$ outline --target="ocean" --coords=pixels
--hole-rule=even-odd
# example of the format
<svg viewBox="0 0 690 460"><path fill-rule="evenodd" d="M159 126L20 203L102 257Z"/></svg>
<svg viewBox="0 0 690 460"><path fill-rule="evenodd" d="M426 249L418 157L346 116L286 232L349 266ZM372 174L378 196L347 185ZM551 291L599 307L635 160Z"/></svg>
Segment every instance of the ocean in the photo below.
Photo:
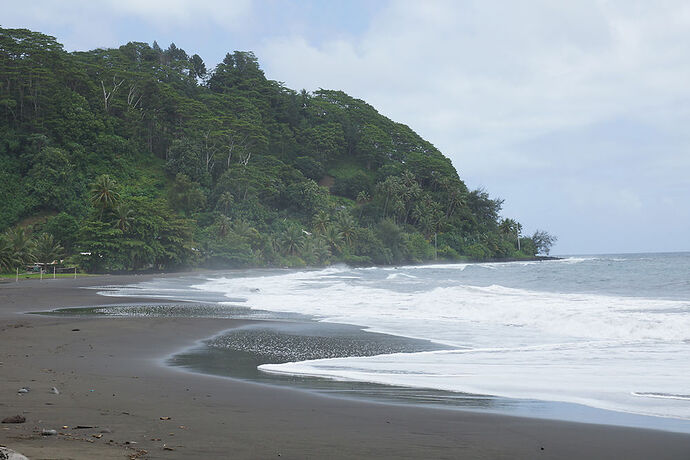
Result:
<svg viewBox="0 0 690 460"><path fill-rule="evenodd" d="M204 340L194 352L182 352L170 362L203 371L204 366L193 363L202 348L215 355L213 373L221 373L242 355L252 370L247 376L270 381L309 381L368 384L381 387L418 390L415 394L454 395L466 398L526 401L582 406L644 416L690 421L690 253L567 256L560 260L498 263L450 264L357 268L342 266L305 270L256 270L215 272L173 280L169 278L103 291L107 295L167 298L189 301L189 305L170 307L158 306L102 309L105 313L136 315L199 315L257 319L263 322Z"/></svg>

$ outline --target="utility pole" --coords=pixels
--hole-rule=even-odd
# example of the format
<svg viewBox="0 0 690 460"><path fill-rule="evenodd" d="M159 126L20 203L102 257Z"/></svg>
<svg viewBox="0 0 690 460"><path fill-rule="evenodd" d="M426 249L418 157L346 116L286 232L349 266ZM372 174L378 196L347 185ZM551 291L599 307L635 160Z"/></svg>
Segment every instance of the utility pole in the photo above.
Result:
<svg viewBox="0 0 690 460"><path fill-rule="evenodd" d="M517 239L517 243L518 251L522 250L521 249L520 244L520 238L519 233L520 231L519 226L516 230Z"/></svg>

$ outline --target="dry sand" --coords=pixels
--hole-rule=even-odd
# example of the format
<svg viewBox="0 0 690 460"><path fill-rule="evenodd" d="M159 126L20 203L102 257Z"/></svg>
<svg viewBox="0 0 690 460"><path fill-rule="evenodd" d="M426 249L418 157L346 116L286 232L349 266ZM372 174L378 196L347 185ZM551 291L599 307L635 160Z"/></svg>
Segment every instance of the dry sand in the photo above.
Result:
<svg viewBox="0 0 690 460"><path fill-rule="evenodd" d="M26 417L26 424L0 424L0 444L34 459L121 459L125 458L178 459L271 458L350 458L585 459L690 459L690 435L647 430L543 420L457 411L369 403L326 397L303 391L193 374L160 365L161 358L204 338L241 323L234 320L154 318L74 318L28 315L24 312L57 308L133 302L133 300L98 296L95 290L79 289L84 286L132 283L150 278L142 276L106 276L89 278L25 281L0 283L0 419L17 414ZM57 430L57 435L41 436L42 429ZM16 393L23 386L31 387L27 394ZM50 393L51 387L59 388L60 395Z"/></svg>

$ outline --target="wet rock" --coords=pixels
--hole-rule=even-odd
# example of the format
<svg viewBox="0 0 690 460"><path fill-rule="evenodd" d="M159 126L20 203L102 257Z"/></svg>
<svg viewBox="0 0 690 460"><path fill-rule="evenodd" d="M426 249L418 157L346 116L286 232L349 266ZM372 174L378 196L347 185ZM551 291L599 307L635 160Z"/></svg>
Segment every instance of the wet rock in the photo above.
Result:
<svg viewBox="0 0 690 460"><path fill-rule="evenodd" d="M4 447L0 447L0 460L28 460L28 458L21 454L11 449Z"/></svg>
<svg viewBox="0 0 690 460"><path fill-rule="evenodd" d="M30 388L28 387L22 387L16 392L20 394L25 394L29 392L30 390Z"/></svg>
<svg viewBox="0 0 690 460"><path fill-rule="evenodd" d="M24 416L20 415L14 415L16 416L7 417L2 420L2 423L8 423L6 424L13 423L17 424L21 423L25 423L26 422L26 418Z"/></svg>
<svg viewBox="0 0 690 460"><path fill-rule="evenodd" d="M40 433L44 436L52 436L57 435L57 431L53 429L43 429Z"/></svg>
<svg viewBox="0 0 690 460"><path fill-rule="evenodd" d="M50 391L53 394L59 395L60 393L60 392L56 387L52 387Z"/></svg>

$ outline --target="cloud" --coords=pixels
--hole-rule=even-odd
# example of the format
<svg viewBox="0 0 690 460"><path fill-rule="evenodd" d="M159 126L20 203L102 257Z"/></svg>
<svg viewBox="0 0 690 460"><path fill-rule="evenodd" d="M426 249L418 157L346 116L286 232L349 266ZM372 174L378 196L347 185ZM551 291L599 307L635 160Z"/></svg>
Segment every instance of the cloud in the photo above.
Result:
<svg viewBox="0 0 690 460"><path fill-rule="evenodd" d="M219 0L94 0L33 0L29 2L7 2L3 7L3 27L24 27L50 34L56 35L68 50L87 50L99 47L115 47L132 40L141 40L142 35L174 33L181 39L192 34L203 35L210 29L219 29L227 34L232 31L240 31L248 25L247 18L252 16L254 0L235 0L231 2Z"/></svg>
<svg viewBox="0 0 690 460"><path fill-rule="evenodd" d="M3 26L29 27L54 35L70 49L116 46L130 40L174 42L206 59L209 67L232 49L254 49L268 76L296 89L341 89L370 103L393 120L407 124L447 155L471 187L484 186L493 194L506 198L504 212L521 220L527 228L547 228L563 235L557 246L570 253L585 249L576 242L597 241L597 226L582 224L586 220L606 223L608 234L617 234L619 247L636 244L633 231L653 233L652 224L626 225L625 220L653 216L658 228L666 212L677 236L690 233L690 214L672 211L690 195L687 173L690 166L690 49L690 4L681 0L585 0L510 2L494 0L402 0L374 2L262 1L105 0L98 2L84 0L38 1L3 4ZM689 250L686 238L663 243Z"/></svg>
<svg viewBox="0 0 690 460"><path fill-rule="evenodd" d="M371 101L385 112L415 127L458 160L471 161L477 151L500 151L511 145L552 131L611 119L632 113L654 119L652 112L661 112L680 95L690 98L690 87L686 83L690 70L689 54L678 45L690 37L687 8L681 3L671 8L647 8L643 2L631 8L629 3L586 1L559 3L557 8L549 2L394 2L371 21L369 30L356 40L309 43L300 36L274 38L266 41L260 48L260 54L270 73L293 86L311 88L323 87L340 88Z"/></svg>
<svg viewBox="0 0 690 460"><path fill-rule="evenodd" d="M257 51L269 76L285 81L291 88L338 88L367 101L394 120L406 123L446 153L471 186L483 185L507 198L505 211L510 215L529 216L533 227L581 225L560 210L557 223L549 210L589 207L597 220L613 215L628 216L645 214L654 204L647 189L656 188L655 197L690 192L690 185L671 186L687 182L690 85L690 50L684 45L690 41L690 3L679 1L662 2L585 0L553 3L549 1L514 2L468 1L394 1L371 18L368 29L351 40L336 39L313 42L299 35L266 38ZM567 184L572 183L589 193L574 195ZM690 229L690 222L674 223ZM531 210L540 209L541 217Z"/></svg>
<svg viewBox="0 0 690 460"><path fill-rule="evenodd" d="M126 16L133 16L165 28L180 28L195 29L210 23L223 28L238 28L251 11L252 0L235 0L231 2L222 0L198 0L194 1L186 0L107 0L101 3L114 13Z"/></svg>

